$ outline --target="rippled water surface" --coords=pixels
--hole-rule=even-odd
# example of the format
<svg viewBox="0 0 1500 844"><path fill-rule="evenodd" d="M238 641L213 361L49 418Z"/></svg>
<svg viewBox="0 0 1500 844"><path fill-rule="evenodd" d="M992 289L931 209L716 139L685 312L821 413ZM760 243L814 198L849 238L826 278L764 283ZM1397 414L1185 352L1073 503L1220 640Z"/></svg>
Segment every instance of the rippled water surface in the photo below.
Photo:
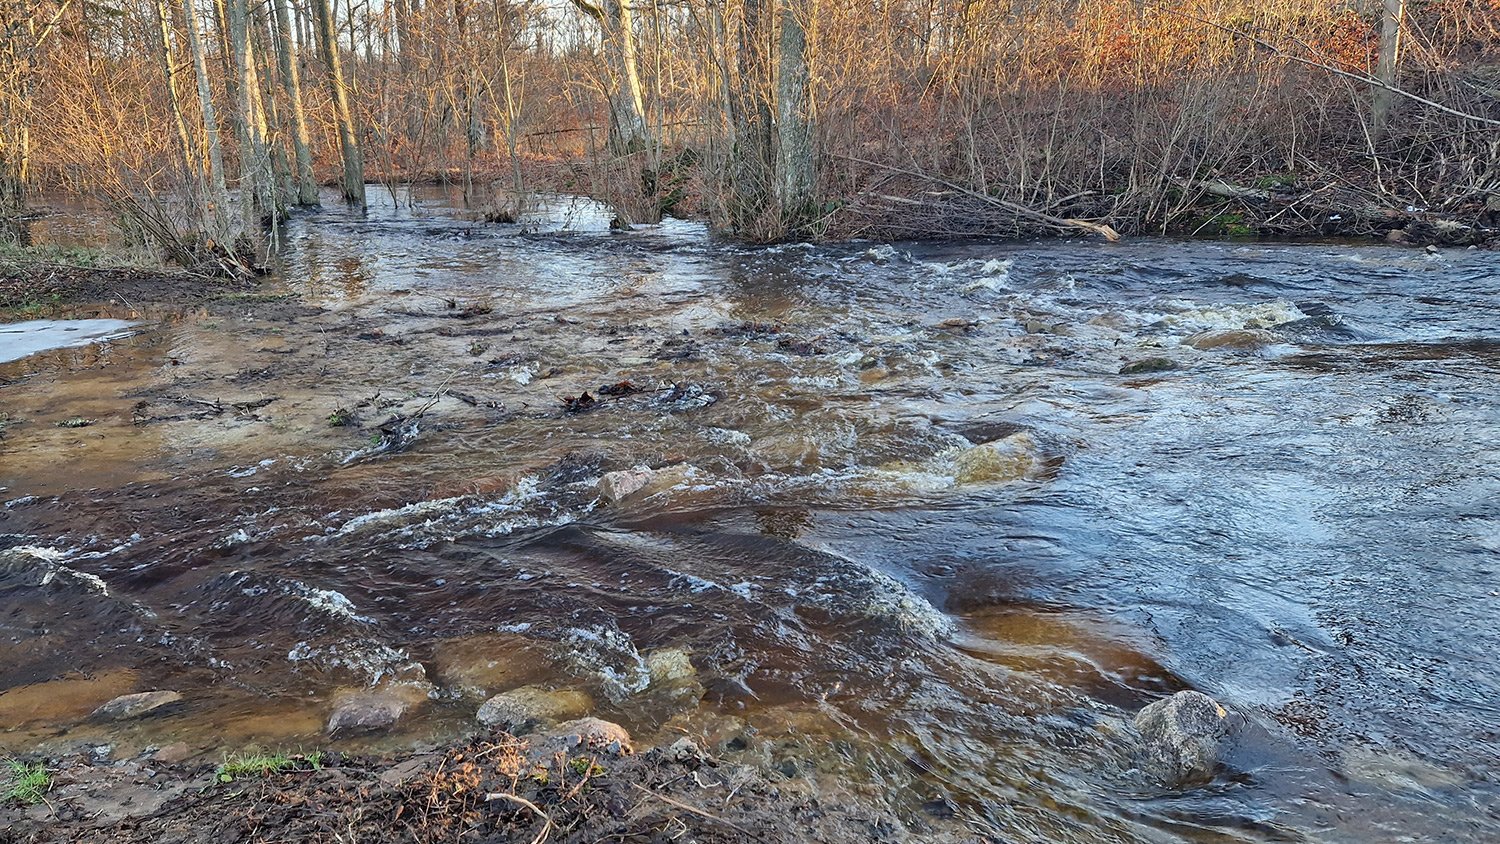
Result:
<svg viewBox="0 0 1500 844"><path fill-rule="evenodd" d="M800 740L805 770L903 794L915 813L953 811L1008 841L1488 841L1500 836L1500 577L1500 261L1493 252L1159 241L739 248L684 222L617 235L586 205L559 203L527 227L473 225L438 199L400 208L386 200L363 217L332 207L290 225L283 272L260 293L190 309L83 308L77 317L136 321L126 338L41 352L0 366L0 728L8 750L107 740L134 747L186 735L205 746L315 743L338 690L379 684L421 689L426 707L376 746L399 747L461 732L484 696L527 683L578 686L641 736L748 724L762 735ZM1147 702L1185 687L1206 691L1249 720L1219 779L1199 789L1166 789L1141 772L1129 720ZM81 720L102 700L144 687L183 689L189 703L181 713L107 733ZM646 657L664 647L689 651L697 680L667 693L650 683ZM613 505L600 501L599 477L637 466L661 470L646 488ZM598 403L566 413L563 400L588 390ZM624 380L639 391L599 395Z"/></svg>

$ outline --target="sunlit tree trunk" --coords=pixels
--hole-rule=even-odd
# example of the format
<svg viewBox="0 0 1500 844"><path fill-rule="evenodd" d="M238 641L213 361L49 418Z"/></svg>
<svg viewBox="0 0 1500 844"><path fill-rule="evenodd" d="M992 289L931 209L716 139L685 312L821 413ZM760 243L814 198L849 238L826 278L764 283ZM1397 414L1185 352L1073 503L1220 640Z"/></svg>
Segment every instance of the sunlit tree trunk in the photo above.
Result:
<svg viewBox="0 0 1500 844"><path fill-rule="evenodd" d="M338 128L343 167L343 195L347 202L365 205L365 188L361 153L348 88L345 81L335 27L328 0L312 0L314 22L316 26L320 51L327 70Z"/></svg>
<svg viewBox="0 0 1500 844"><path fill-rule="evenodd" d="M297 204L305 206L317 206L319 201L310 150L310 134L301 91L300 71L289 13L287 0L272 0L277 33L275 43L282 84L291 114L291 137L296 169L295 176Z"/></svg>
<svg viewBox="0 0 1500 844"><path fill-rule="evenodd" d="M182 167L182 177L189 194L196 198L197 190L195 185L200 169L193 151L186 120L182 110L178 92L177 76L174 58L172 27L173 14L166 0L156 0L153 6L157 21L159 37L159 56L167 91L168 105L172 116Z"/></svg>
<svg viewBox="0 0 1500 844"><path fill-rule="evenodd" d="M216 241L228 249L232 238L227 218L229 203L225 180L222 147L195 0L182 0L187 41L193 62L201 117L203 123L207 156L204 226L211 242Z"/></svg>
<svg viewBox="0 0 1500 844"><path fill-rule="evenodd" d="M1375 77L1384 87L1375 86L1372 99L1372 123L1373 133L1378 140L1387 133L1394 106L1395 98L1389 87L1395 87L1398 81L1398 69L1402 44L1402 32L1406 9L1406 0L1382 0L1382 14L1379 51Z"/></svg>
<svg viewBox="0 0 1500 844"><path fill-rule="evenodd" d="M607 100L610 112L610 147L617 155L641 151L649 146L643 92L638 69L633 13L627 0L604 0L600 6L586 0L572 0L575 5L595 20L601 28L608 82Z"/></svg>
<svg viewBox="0 0 1500 844"><path fill-rule="evenodd" d="M248 233L264 216L272 212L270 166L265 142L263 114L257 106L258 84L253 54L250 48L248 17L248 0L227 0L226 28L233 59L239 140L240 176L239 182L242 219Z"/></svg>

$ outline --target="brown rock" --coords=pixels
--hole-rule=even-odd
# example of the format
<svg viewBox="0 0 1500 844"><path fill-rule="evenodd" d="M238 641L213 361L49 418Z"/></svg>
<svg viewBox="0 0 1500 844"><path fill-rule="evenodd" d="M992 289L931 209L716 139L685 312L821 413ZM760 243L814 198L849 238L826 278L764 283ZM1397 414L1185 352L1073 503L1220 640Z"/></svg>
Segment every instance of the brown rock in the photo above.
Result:
<svg viewBox="0 0 1500 844"><path fill-rule="evenodd" d="M174 765L182 763L193 755L193 749L185 742L177 742L158 749L152 756L153 761L161 764Z"/></svg>

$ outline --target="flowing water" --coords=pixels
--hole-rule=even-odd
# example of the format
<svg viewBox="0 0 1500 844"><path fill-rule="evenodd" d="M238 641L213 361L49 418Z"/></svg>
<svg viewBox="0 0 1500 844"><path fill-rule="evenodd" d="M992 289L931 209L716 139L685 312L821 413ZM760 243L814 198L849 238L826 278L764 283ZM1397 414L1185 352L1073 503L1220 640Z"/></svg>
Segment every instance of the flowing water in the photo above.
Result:
<svg viewBox="0 0 1500 844"><path fill-rule="evenodd" d="M685 222L618 235L588 205L560 203L526 226L476 226L434 195L417 207L386 202L361 217L332 206L288 226L282 271L263 293L190 309L85 308L75 317L130 320L128 337L40 352L0 366L0 744L12 751L88 741L134 746L186 737L204 747L315 745L338 690L379 684L421 689L425 708L372 748L410 746L462 732L483 696L527 683L578 686L639 735L742 729L795 756L800 771L898 795L916 812L960 814L1003 841L1488 841L1500 836L1500 410L1500 262L1493 252L1166 241L739 247ZM1207 691L1249 721L1218 779L1198 789L1164 788L1142 772L1129 721L1142 705L1184 687ZM188 705L171 716L107 730L83 718L112 695L151 687L183 690ZM651 681L647 658L664 647L688 651L697 676L665 694ZM599 477L636 466L662 469L645 489L611 506L600 499ZM563 397L598 396L584 412L565 412ZM600 396L599 387L625 381L640 391Z"/></svg>

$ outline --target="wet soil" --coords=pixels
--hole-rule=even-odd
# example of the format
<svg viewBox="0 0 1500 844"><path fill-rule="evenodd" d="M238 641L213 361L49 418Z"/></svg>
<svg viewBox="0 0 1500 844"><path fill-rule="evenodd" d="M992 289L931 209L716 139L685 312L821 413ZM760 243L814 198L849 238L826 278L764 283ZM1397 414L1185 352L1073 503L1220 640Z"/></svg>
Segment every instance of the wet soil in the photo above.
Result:
<svg viewBox="0 0 1500 844"><path fill-rule="evenodd" d="M83 305L105 305L119 307L196 305L228 295L247 294L266 289L257 278L232 278L211 277L164 268L148 269L121 267L85 267L37 262L0 262L0 319L22 312L29 315L47 314Z"/></svg>
<svg viewBox="0 0 1500 844"><path fill-rule="evenodd" d="M8 844L208 844L380 842L700 842L829 842L925 842L956 844L989 840L957 820L958 807L938 802L915 814L898 812L875 788L856 789L785 758L773 768L752 760L744 749L706 750L691 739L629 757L579 748L559 749L499 733L396 758L332 754L291 759L283 770L247 773L233 780L210 762L167 763L151 756L113 762L83 756L54 760L54 782L44 804L0 807L0 842ZM737 735L730 743L740 749L748 740Z"/></svg>

